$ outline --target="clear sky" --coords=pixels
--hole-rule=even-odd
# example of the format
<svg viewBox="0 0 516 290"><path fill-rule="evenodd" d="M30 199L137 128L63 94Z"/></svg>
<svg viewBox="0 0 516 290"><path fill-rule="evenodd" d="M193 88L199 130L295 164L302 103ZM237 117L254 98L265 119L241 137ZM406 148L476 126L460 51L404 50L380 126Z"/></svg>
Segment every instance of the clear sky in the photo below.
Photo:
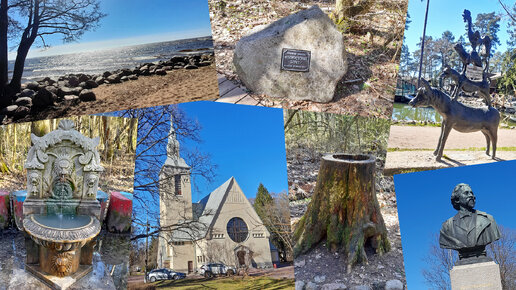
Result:
<svg viewBox="0 0 516 290"><path fill-rule="evenodd" d="M198 192L192 187L192 200L196 202L201 199L233 176L248 198L254 198L260 182L271 192L277 193L288 190L285 143L283 123L283 113L282 109L269 108L252 106L207 102L199 102L185 103L178 105L189 117L199 122L202 127L200 134L202 140L201 144L185 142L179 146L186 147L194 145L198 147L200 151L210 153L213 161L218 166L216 179L212 184L208 184L201 178L193 178L192 182L197 184Z"/></svg>
<svg viewBox="0 0 516 290"><path fill-rule="evenodd" d="M430 245L434 234L438 234L443 222L457 213L453 208L450 201L451 194L455 186L459 183L466 183L470 185L476 197L476 209L492 214L498 224L508 228L516 229L516 213L514 209L516 202L516 194L514 184L514 172L516 172L516 161L506 161L488 164L436 170L398 175L394 176L397 200L407 284L408 289L427 289L421 270L426 266L424 259L429 253Z"/></svg>
<svg viewBox="0 0 516 290"><path fill-rule="evenodd" d="M503 13L503 17L500 23L500 29L497 35L500 39L501 45L497 47L497 51L505 51L507 46L506 41L508 37L507 30L507 24L508 20L505 12L497 0L430 0L427 25L426 35L431 36L435 39L441 37L442 33L447 30L451 31L455 37L457 39L466 33L465 23L462 17L464 9L470 10L474 22L477 14L494 12L499 13ZM405 31L405 44L408 45L411 52L417 50L417 44L422 36L423 32L424 23L427 0L409 0L408 10L411 22L409 25L409 29ZM512 7L514 1L502 0L507 6Z"/></svg>
<svg viewBox="0 0 516 290"><path fill-rule="evenodd" d="M78 42L64 45L59 35L46 37L46 42L51 48L43 52L35 46L32 47L29 57L61 54L140 44L212 35L211 30L207 0L152 0L148 1L138 0L109 0L100 2L101 11L108 15L100 20L99 26L96 30L86 32ZM9 43L11 48L19 42L19 37ZM10 58L15 57L15 52L11 52Z"/></svg>

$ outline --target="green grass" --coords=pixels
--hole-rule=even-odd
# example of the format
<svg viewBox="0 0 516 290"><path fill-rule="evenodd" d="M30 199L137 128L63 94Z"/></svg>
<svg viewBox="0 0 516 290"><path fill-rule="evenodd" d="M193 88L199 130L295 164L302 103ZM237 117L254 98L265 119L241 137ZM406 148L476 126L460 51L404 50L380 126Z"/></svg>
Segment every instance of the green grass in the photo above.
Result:
<svg viewBox="0 0 516 290"><path fill-rule="evenodd" d="M294 279L275 279L267 277L247 277L245 278L237 276L232 277L225 277L213 279L209 279L205 278L201 279L185 279L177 281L170 280L151 283L147 284L147 289L152 289L153 285L157 289L176 289L180 290L203 289L220 289L243 290L278 289L295 289L295 283Z"/></svg>

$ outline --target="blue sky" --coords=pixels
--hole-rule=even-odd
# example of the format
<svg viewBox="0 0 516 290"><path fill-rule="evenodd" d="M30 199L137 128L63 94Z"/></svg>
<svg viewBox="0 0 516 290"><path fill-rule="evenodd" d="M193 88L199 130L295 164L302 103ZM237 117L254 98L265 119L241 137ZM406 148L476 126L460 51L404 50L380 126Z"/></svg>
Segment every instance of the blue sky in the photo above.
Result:
<svg viewBox="0 0 516 290"><path fill-rule="evenodd" d="M201 144L186 141L179 145L185 147L197 146L201 152L211 153L212 161L218 166L216 179L212 184L208 184L201 178L195 178L191 181L196 183L200 191L196 191L192 186L192 200L196 202L214 190L233 175L248 198L255 197L260 181L271 192L279 193L288 189L285 144L283 124L283 111L280 109L212 102L194 102L177 105L191 118L198 121L202 127L200 134L202 140Z"/></svg>
<svg viewBox="0 0 516 290"><path fill-rule="evenodd" d="M451 193L456 185L462 182L470 185L476 197L476 209L492 214L498 224L508 228L516 229L516 215L514 208L516 201L516 195L514 187L514 172L516 172L516 160L495 163L429 171L397 175L394 178L397 200L403 251L407 282L407 288L412 289L427 289L421 272L426 266L424 259L428 254L433 235L438 233L444 221L456 214L450 202Z"/></svg>
<svg viewBox="0 0 516 290"><path fill-rule="evenodd" d="M172 40L212 35L209 16L208 4L207 0L154 0L150 1L134 0L109 0L107 1L100 1L101 9L107 16L101 19L99 26L96 30L86 32L77 43L64 44L59 36L48 36L45 42L53 47L43 52L38 48L33 46L29 55L31 57L88 51L92 50ZM12 46L20 42L18 37L8 45ZM9 56L14 57L14 51Z"/></svg>
<svg viewBox="0 0 516 290"><path fill-rule="evenodd" d="M506 41L508 37L507 30L507 24L508 20L505 12L497 0L430 0L426 35L431 36L435 39L440 37L444 31L450 30L457 40L460 35L464 35L466 31L462 16L463 10L467 9L471 11L473 23L478 13L488 13L492 12L503 13L504 17L500 22L500 30L498 34L501 44L496 50L505 51L506 47ZM409 0L408 11L412 21L409 25L409 29L405 31L405 44L408 45L411 52L417 49L417 44L422 36L423 30L426 6L427 1L415 0ZM512 7L513 1L502 0L507 6Z"/></svg>

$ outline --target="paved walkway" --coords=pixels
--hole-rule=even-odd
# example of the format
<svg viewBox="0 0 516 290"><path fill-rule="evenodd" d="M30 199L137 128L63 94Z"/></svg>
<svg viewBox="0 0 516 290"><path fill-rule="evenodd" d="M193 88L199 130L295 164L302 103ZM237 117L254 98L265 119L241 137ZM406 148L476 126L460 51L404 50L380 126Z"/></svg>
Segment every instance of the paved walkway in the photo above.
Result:
<svg viewBox="0 0 516 290"><path fill-rule="evenodd" d="M440 127L406 126L391 126L388 144L388 148L411 149L436 149L441 130ZM481 148L486 146L485 136L481 132L465 133L461 133L452 129L445 144L445 149ZM516 130L506 129L499 129L497 147L516 147Z"/></svg>
<svg viewBox="0 0 516 290"><path fill-rule="evenodd" d="M384 175L389 175L405 173L415 171L421 171L453 167L490 163L499 161L514 160L516 159L516 151L498 151L496 154L496 160L494 160L483 151L462 151L444 150L444 156L440 162L436 161L432 150L426 151L403 151L389 152L387 153L386 164L384 170Z"/></svg>
<svg viewBox="0 0 516 290"><path fill-rule="evenodd" d="M497 151L495 160L478 149L486 146L485 136L480 132L468 133L462 133L452 130L445 145L444 156L440 162L436 161L433 152L436 149L441 130L440 127L404 126L391 126L388 147L400 150L387 153L384 174L388 175L397 174L414 171L420 171L444 168L487 163L506 160L512 160L516 159L516 151ZM499 129L497 147L516 147L516 130L504 129Z"/></svg>
<svg viewBox="0 0 516 290"><path fill-rule="evenodd" d="M262 106L259 101L252 97L247 91L245 87L237 85L230 80L229 80L222 74L217 74L219 89L220 97L215 102L220 102L236 104L242 104L249 105Z"/></svg>

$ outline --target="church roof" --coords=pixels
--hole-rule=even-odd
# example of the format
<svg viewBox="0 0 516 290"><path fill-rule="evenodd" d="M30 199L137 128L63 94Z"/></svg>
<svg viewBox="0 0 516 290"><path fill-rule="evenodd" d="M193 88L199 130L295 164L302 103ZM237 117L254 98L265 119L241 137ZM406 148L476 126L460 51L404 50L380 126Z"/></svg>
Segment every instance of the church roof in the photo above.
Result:
<svg viewBox="0 0 516 290"><path fill-rule="evenodd" d="M225 195L232 184L235 180L233 176L224 183L208 195L198 202L202 205L203 211L202 209L202 214L198 217L200 222L204 223L209 228L212 224L216 214L220 207ZM202 236L204 237L206 233Z"/></svg>
<svg viewBox="0 0 516 290"><path fill-rule="evenodd" d="M227 192L235 180L233 176L224 183L197 203L192 204L193 216L193 221L198 221L200 225L195 229L190 230L185 228L180 231L174 231L172 234L172 241L185 241L192 240L192 237L197 240L205 237L212 224L215 217Z"/></svg>

